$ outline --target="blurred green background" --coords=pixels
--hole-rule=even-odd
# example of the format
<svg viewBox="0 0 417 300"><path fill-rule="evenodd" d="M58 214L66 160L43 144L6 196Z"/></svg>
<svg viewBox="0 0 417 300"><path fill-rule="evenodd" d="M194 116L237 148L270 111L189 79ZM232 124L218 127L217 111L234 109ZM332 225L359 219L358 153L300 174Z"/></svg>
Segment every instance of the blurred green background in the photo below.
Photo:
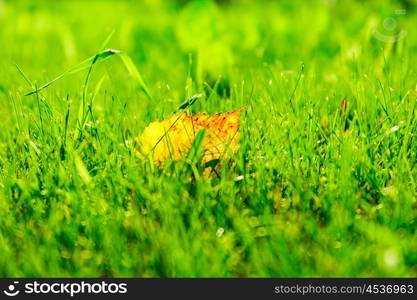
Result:
<svg viewBox="0 0 417 300"><path fill-rule="evenodd" d="M0 0L0 275L7 277L30 276L135 277L198 277L417 276L416 127L417 42L415 1L356 1L352 0L282 1L231 0L227 1L126 1L45 1ZM188 110L192 112L223 112L246 107L241 122L241 148L233 161L224 162L218 175L204 177L198 163L186 161L172 162L160 169L134 156L133 141L150 121L165 119L184 101L196 93L204 95ZM117 54L93 66L87 89L83 89L88 69L64 77L38 94L23 96L27 92L51 80L66 70L107 48L120 50L134 62L128 67ZM86 125L80 129L77 122L83 95L90 105L84 107ZM145 94L135 72L142 76L150 95Z"/></svg>

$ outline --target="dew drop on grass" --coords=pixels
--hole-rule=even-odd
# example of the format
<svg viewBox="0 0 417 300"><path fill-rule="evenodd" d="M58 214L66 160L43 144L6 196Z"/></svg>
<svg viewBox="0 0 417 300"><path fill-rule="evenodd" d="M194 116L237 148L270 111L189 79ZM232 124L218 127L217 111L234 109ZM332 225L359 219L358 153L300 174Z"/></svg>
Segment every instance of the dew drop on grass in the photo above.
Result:
<svg viewBox="0 0 417 300"><path fill-rule="evenodd" d="M240 175L236 177L235 180L236 181L240 181L244 179L244 176L242 175Z"/></svg>
<svg viewBox="0 0 417 300"><path fill-rule="evenodd" d="M396 251L392 249L389 249L384 252L383 260L385 265L388 269L391 269L397 266L399 261L399 257L397 251Z"/></svg>
<svg viewBox="0 0 417 300"><path fill-rule="evenodd" d="M220 237L224 234L224 230L225 231L223 227L222 227L218 228L218 229L216 233L216 236L219 237Z"/></svg>

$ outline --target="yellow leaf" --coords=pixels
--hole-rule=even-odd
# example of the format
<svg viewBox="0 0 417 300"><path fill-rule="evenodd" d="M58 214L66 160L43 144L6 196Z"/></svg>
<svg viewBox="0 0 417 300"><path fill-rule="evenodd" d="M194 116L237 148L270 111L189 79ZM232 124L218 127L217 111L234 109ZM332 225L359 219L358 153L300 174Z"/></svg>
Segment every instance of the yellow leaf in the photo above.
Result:
<svg viewBox="0 0 417 300"><path fill-rule="evenodd" d="M178 160L188 154L190 150L197 133L200 129L205 129L205 134L202 146L203 154L202 163L217 159L228 157L237 151L239 146L238 142L239 136L239 119L243 108L232 112L214 114L210 116L204 113L189 116L186 112L174 114L167 119L150 123L144 130L142 134L137 141L139 145L138 156L143 157L151 155L154 161L161 163L167 160Z"/></svg>

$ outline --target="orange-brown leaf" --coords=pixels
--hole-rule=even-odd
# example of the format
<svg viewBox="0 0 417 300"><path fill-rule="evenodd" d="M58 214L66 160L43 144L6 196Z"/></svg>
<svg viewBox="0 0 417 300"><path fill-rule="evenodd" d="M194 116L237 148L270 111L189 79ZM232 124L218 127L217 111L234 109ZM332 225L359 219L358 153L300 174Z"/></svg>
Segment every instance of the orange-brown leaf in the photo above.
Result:
<svg viewBox="0 0 417 300"><path fill-rule="evenodd" d="M233 112L215 114L210 116L204 113L189 116L186 112L174 114L166 120L153 122L146 127L139 139L139 148L138 155L141 157L151 154L154 161L161 163L167 160L177 160L185 156L190 150L197 132L201 129L205 129L205 134L202 146L203 154L202 162L205 162L230 156L238 150L239 128L239 123L240 115L243 109L242 108Z"/></svg>

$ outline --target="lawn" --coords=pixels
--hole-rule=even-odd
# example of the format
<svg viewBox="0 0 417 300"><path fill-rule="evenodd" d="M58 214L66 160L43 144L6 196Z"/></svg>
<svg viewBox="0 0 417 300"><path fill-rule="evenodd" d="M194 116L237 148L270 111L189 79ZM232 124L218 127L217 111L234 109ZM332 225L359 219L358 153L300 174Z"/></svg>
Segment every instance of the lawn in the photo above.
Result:
<svg viewBox="0 0 417 300"><path fill-rule="evenodd" d="M0 0L0 277L413 277L417 276L417 30L417 3L413 1L303 1L208 0L86 1L77 0L49 1ZM135 141L149 123L168 118L183 102L200 93L199 99L185 110L190 114L228 112L241 108L239 151L231 158L221 160L212 174L207 174L201 162L184 158L176 161L168 160L161 165L137 155ZM37 93L24 95L56 78L62 77Z"/></svg>

